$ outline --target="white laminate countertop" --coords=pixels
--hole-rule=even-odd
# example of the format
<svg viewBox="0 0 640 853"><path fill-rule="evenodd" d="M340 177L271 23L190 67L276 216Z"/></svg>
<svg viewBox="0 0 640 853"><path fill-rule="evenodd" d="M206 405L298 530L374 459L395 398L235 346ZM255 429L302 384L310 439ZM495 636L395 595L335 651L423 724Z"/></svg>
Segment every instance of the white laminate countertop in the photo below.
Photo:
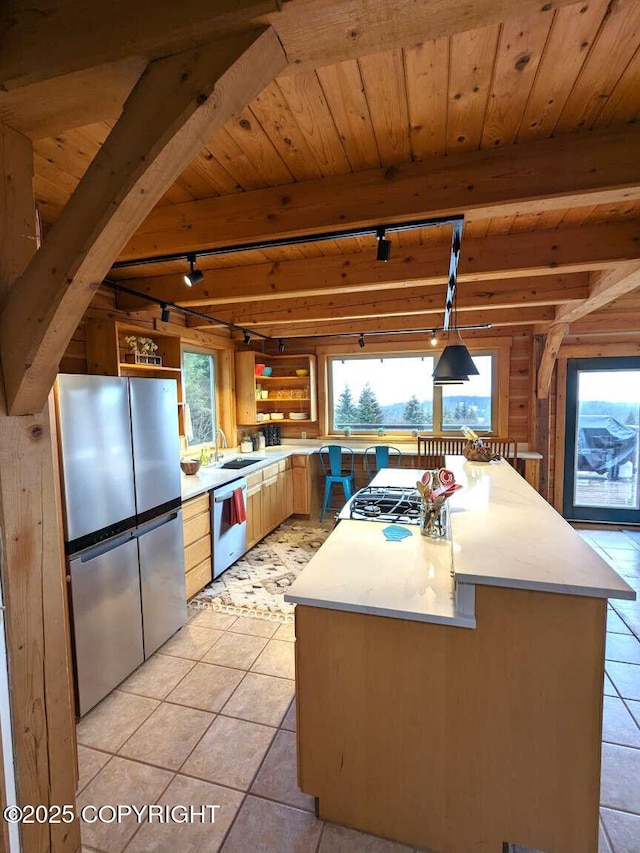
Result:
<svg viewBox="0 0 640 853"><path fill-rule="evenodd" d="M240 469L223 469L219 467L211 466L203 467L194 475L188 475L182 474L181 485L181 497L184 501L253 473L273 463L292 455L311 454L317 452L317 447L280 445L245 454L247 458L255 458L261 460L253 464ZM244 456L236 450L225 450L221 462Z"/></svg>
<svg viewBox="0 0 640 853"><path fill-rule="evenodd" d="M459 457L447 457L447 465L464 487L450 498L451 543L439 542L421 536L417 526L408 526L413 536L400 542L387 542L382 533L383 522L342 521L296 579L284 600L302 604L416 620L474 627L475 621L467 614L475 585L482 584L585 596L635 599L635 592L506 461L488 464L469 462ZM372 482L377 485L414 486L419 471L408 469L384 469ZM451 559L456 581L450 575Z"/></svg>
<svg viewBox="0 0 640 853"><path fill-rule="evenodd" d="M469 462L458 457L447 457L447 465L455 473L456 481L464 485L450 500L454 567L457 583L483 584L597 597L635 599L635 592L533 488L505 461L490 464Z"/></svg>
<svg viewBox="0 0 640 853"><path fill-rule="evenodd" d="M449 540L436 541L422 536L418 526L404 526L412 535L400 541L388 541L382 533L387 524L363 521L343 520L303 570L285 596L285 600L301 604L375 615L475 628L475 619L457 612L455 583L452 575L451 544Z"/></svg>

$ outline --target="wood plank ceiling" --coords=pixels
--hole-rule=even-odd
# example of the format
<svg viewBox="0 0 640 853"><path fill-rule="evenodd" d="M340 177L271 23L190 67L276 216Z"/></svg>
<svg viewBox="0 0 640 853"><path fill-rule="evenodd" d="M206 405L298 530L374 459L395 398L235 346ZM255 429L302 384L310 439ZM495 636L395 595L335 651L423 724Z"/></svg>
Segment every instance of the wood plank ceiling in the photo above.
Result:
<svg viewBox="0 0 640 853"><path fill-rule="evenodd" d="M180 176L158 204L167 206L383 167L450 154L519 144L549 137L633 123L640 117L640 3L629 0L587 0L579 3L426 42L280 76L213 138ZM46 124L25 120L25 131L34 137L36 196L43 221L52 224L109 132L117 111L114 103L114 118L46 136ZM464 240L554 229L582 228L602 223L640 219L640 201L632 201L559 209L466 222ZM205 258L199 264L204 270L373 251L374 238L352 238ZM183 273L184 261L119 269L113 278L136 278ZM392 236L402 248L448 240L442 229L421 229ZM13 107L10 94L0 94L0 117ZM124 87L127 79L121 68L118 73ZM446 258L443 254L443 278L446 273Z"/></svg>

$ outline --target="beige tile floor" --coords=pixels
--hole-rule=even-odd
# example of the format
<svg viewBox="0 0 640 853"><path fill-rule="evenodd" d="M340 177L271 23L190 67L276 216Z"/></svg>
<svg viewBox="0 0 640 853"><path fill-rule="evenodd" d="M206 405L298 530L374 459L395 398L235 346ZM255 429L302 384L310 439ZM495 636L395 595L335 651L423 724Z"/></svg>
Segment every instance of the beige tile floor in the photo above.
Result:
<svg viewBox="0 0 640 853"><path fill-rule="evenodd" d="M131 817L118 824L83 824L83 852L122 853L348 853L412 853L408 847L325 823L315 818L312 798L300 792L296 784L293 626L245 617L228 616L210 610L191 612L189 623L78 725L80 773L78 804L220 805L214 823L166 824L137 824ZM602 780L600 853L640 853L640 603L613 602L608 614ZM616 531L580 531L582 536L640 592L640 535Z"/></svg>

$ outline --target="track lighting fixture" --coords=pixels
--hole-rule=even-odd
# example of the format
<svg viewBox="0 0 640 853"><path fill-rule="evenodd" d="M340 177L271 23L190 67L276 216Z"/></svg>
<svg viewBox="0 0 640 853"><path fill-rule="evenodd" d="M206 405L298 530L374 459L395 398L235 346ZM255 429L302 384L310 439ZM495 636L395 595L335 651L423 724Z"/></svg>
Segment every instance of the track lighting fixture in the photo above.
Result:
<svg viewBox="0 0 640 853"><path fill-rule="evenodd" d="M244 344L247 345L249 344L251 340L249 332L245 330L244 333Z"/></svg>
<svg viewBox="0 0 640 853"><path fill-rule="evenodd" d="M284 352L285 348L284 340L280 339L278 345L278 349L280 353Z"/></svg>
<svg viewBox="0 0 640 853"><path fill-rule="evenodd" d="M188 259L190 267L190 272L184 275L184 281L187 286L191 287L201 283L204 279L204 275L202 271L195 269L196 258L196 254L189 254Z"/></svg>
<svg viewBox="0 0 640 853"><path fill-rule="evenodd" d="M433 347L437 346L438 340L437 335L435 331L433 331L430 340L430 345Z"/></svg>
<svg viewBox="0 0 640 853"><path fill-rule="evenodd" d="M358 341L358 344L360 348L364 348L365 347L365 343L364 334L360 333Z"/></svg>
<svg viewBox="0 0 640 853"><path fill-rule="evenodd" d="M161 304L161 322L168 323L170 319L170 311L166 304Z"/></svg>
<svg viewBox="0 0 640 853"><path fill-rule="evenodd" d="M377 261L389 262L391 251L391 241L385 238L385 228L380 226L377 230Z"/></svg>

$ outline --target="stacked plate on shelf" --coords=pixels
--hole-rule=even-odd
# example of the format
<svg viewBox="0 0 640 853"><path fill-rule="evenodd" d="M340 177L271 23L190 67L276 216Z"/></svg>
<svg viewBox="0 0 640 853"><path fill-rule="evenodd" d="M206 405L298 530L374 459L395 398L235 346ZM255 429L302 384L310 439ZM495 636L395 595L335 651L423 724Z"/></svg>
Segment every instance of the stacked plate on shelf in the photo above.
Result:
<svg viewBox="0 0 640 853"><path fill-rule="evenodd" d="M309 417L308 413L304 412L289 412L288 416L290 420L307 420Z"/></svg>

